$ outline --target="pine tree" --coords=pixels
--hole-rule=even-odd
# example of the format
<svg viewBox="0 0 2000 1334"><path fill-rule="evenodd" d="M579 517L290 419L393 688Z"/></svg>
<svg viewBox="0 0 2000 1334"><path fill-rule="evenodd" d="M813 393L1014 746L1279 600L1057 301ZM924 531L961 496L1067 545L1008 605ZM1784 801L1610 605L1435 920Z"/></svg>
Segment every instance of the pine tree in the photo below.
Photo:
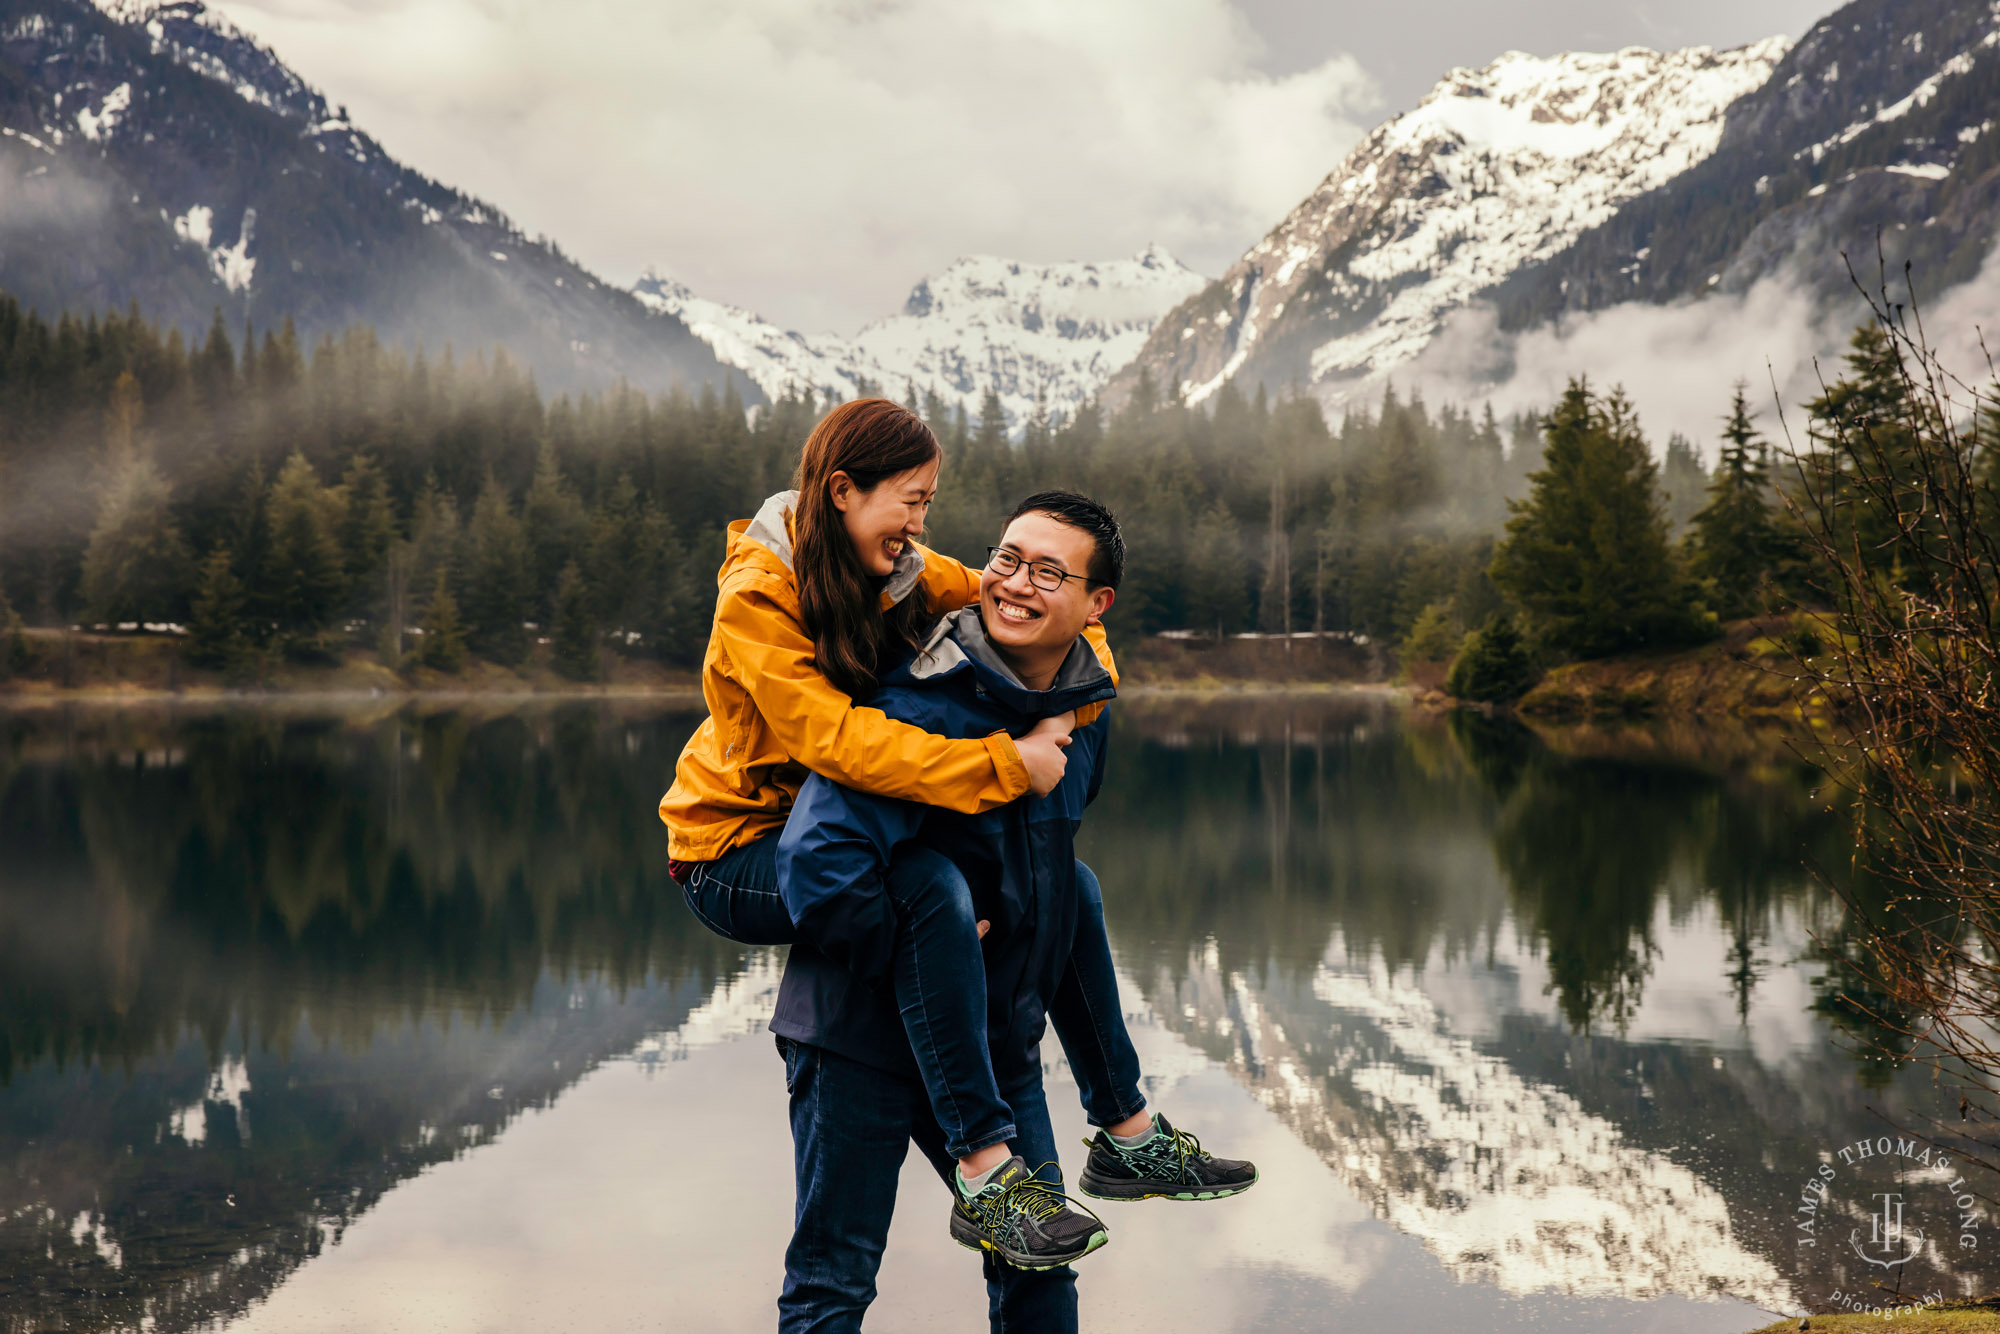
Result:
<svg viewBox="0 0 2000 1334"><path fill-rule="evenodd" d="M714 589L713 578L704 579L709 563L693 561L672 520L650 504L642 511L632 572L633 624L627 628L638 630L651 655L685 665L699 662L707 640L713 593L705 600L702 591Z"/></svg>
<svg viewBox="0 0 2000 1334"><path fill-rule="evenodd" d="M457 603L450 590L447 573L441 568L436 573L422 625L422 643L418 656L424 666L446 673L457 673L464 665L467 651L465 634L459 615Z"/></svg>
<svg viewBox="0 0 2000 1334"><path fill-rule="evenodd" d="M499 482L490 475L475 504L473 518L466 531L466 616L470 626L469 646L484 657L507 666L519 665L528 657L529 639L524 623L528 607L528 552L523 528Z"/></svg>
<svg viewBox="0 0 2000 1334"><path fill-rule="evenodd" d="M369 454L356 454L349 462L339 489L345 498L344 521L339 537L349 592L348 610L358 615L373 616L382 605L385 592L383 580L397 536L397 521L386 475Z"/></svg>
<svg viewBox="0 0 2000 1334"><path fill-rule="evenodd" d="M598 675L598 626L592 610L590 593L578 564L573 559L564 566L559 578L555 600L555 619L552 650L553 665L559 674L573 681L593 681Z"/></svg>
<svg viewBox="0 0 2000 1334"><path fill-rule="evenodd" d="M220 416L237 394L237 365L235 351L227 333L227 326L219 306L215 311L206 341L193 359L192 369L195 385L211 415Z"/></svg>
<svg viewBox="0 0 2000 1334"><path fill-rule="evenodd" d="M1531 491L1530 477L1542 467L1545 444L1542 419L1534 413L1522 413L1510 418L1508 447L1501 475L1501 497L1505 502L1524 500Z"/></svg>
<svg viewBox="0 0 2000 1334"><path fill-rule="evenodd" d="M463 539L457 507L451 496L440 488L434 475L426 474L411 506L409 589L428 590L434 587L438 574L444 573L456 579L459 573Z"/></svg>
<svg viewBox="0 0 2000 1334"><path fill-rule="evenodd" d="M345 602L348 585L346 563L339 536L346 521L346 494L325 486L303 454L294 451L273 483L266 506L270 548L257 571L257 589L286 650L299 654L325 650L326 635Z"/></svg>
<svg viewBox="0 0 2000 1334"><path fill-rule="evenodd" d="M92 617L113 623L175 620L186 585L188 552L170 512L168 486L150 461L137 457L127 460L107 486L83 561L82 592Z"/></svg>
<svg viewBox="0 0 2000 1334"><path fill-rule="evenodd" d="M1584 658L1605 656L1633 647L1687 642L1704 631L1673 561L1657 499L1656 469L1625 400L1618 393L1601 400L1580 381L1573 381L1546 423L1543 469L1532 475L1530 498L1516 505L1504 539L1496 548L1490 574L1500 591L1527 613L1539 642L1559 653Z"/></svg>
<svg viewBox="0 0 2000 1334"><path fill-rule="evenodd" d="M1446 691L1455 698L1476 702L1505 702L1521 697L1538 678L1511 615L1501 615L1488 622L1483 628L1467 634L1448 674Z"/></svg>
<svg viewBox="0 0 2000 1334"><path fill-rule="evenodd" d="M1460 644L1463 636L1455 625L1450 602L1439 601L1426 604L1417 617L1401 648L1400 658L1406 664L1423 662L1432 663L1449 661Z"/></svg>
<svg viewBox="0 0 2000 1334"><path fill-rule="evenodd" d="M120 372L113 386L106 412L105 430L107 459L113 472L121 470L139 457L139 430L143 414L143 396L137 377L128 369Z"/></svg>
<svg viewBox="0 0 2000 1334"><path fill-rule="evenodd" d="M245 665L250 652L250 638L245 616L246 600L244 587L234 570L234 554L225 546L217 545L201 562L187 627L187 658L197 665L233 672Z"/></svg>
<svg viewBox="0 0 2000 1334"><path fill-rule="evenodd" d="M1690 523L1703 506L1710 478L1693 443L1676 431L1669 436L1660 472L1660 495L1669 538L1675 540L1684 536Z"/></svg>
<svg viewBox="0 0 2000 1334"><path fill-rule="evenodd" d="M1221 499L1216 499L1196 523L1188 543L1186 605L1189 628L1215 635L1218 640L1242 623L1248 577L1248 565L1238 523Z"/></svg>
<svg viewBox="0 0 2000 1334"><path fill-rule="evenodd" d="M1913 426L1918 413L1894 338L1877 324L1858 326L1844 359L1849 373L1806 406L1813 438L1823 447L1805 459L1807 493L1818 498L1832 522L1840 526L1843 543L1851 536L1862 550L1882 553L1891 564L1883 573L1900 587L1920 587L1927 572L1903 565L1904 529L1915 531L1936 518L1925 514L1925 502L1916 473L1919 451ZM1857 472L1888 477L1895 505L1848 503L1852 479Z"/></svg>
<svg viewBox="0 0 2000 1334"><path fill-rule="evenodd" d="M594 612L600 624L613 630L636 631L644 598L643 582L647 576L647 512L630 477L621 473L591 518L583 568L585 582L591 591Z"/></svg>
<svg viewBox="0 0 2000 1334"><path fill-rule="evenodd" d="M1049 407L1045 385L1037 384L1034 412L1024 425L1021 453L1022 461L1032 472L1039 473L1048 468L1053 461L1052 451L1055 432L1055 422Z"/></svg>
<svg viewBox="0 0 2000 1334"><path fill-rule="evenodd" d="M1713 608L1720 616L1736 618L1758 611L1758 591L1778 558L1779 535L1766 499L1770 484L1767 452L1748 407L1744 384L1738 382L1724 427L1722 452L1708 491L1708 504L1694 517L1688 541L1690 571L1709 586Z"/></svg>
<svg viewBox="0 0 2000 1334"><path fill-rule="evenodd" d="M973 439L973 455L990 466L1000 460L1008 450L1008 434L1004 408L995 387L990 384L982 395L976 432Z"/></svg>
<svg viewBox="0 0 2000 1334"><path fill-rule="evenodd" d="M381 618L377 627L376 646L382 662L392 670L401 671L404 664L406 636L410 614L413 577L416 566L416 545L410 540L397 540L391 546L383 563Z"/></svg>
<svg viewBox="0 0 2000 1334"><path fill-rule="evenodd" d="M522 520L528 556L528 575L533 617L545 625L550 621L557 584L563 567L583 553L590 522L583 505L561 472L553 446L545 442L538 455L534 476L523 503Z"/></svg>
<svg viewBox="0 0 2000 1334"><path fill-rule="evenodd" d="M1479 428L1467 438L1464 464L1457 477L1459 495L1464 499L1467 524L1476 531L1486 532L1496 530L1505 517L1504 496L1505 448L1490 401L1485 406Z"/></svg>

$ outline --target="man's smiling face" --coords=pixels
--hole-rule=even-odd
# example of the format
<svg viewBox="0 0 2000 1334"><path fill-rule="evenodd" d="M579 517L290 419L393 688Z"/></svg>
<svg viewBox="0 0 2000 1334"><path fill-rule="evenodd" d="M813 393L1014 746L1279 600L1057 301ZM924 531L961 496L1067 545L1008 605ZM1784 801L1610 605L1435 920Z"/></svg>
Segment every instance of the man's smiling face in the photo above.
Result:
<svg viewBox="0 0 2000 1334"><path fill-rule="evenodd" d="M1011 522L998 545L1022 562L1009 576L999 576L990 565L982 574L980 594L981 613L987 636L1004 655L1025 654L1039 659L1066 654L1087 623L1103 614L1113 599L1113 590L1079 577L1065 579L1058 590L1043 589L1032 583L1030 563L1055 568L1073 576L1088 576L1096 545L1090 534L1039 511L1024 513ZM1062 660L1056 656L1051 669Z"/></svg>

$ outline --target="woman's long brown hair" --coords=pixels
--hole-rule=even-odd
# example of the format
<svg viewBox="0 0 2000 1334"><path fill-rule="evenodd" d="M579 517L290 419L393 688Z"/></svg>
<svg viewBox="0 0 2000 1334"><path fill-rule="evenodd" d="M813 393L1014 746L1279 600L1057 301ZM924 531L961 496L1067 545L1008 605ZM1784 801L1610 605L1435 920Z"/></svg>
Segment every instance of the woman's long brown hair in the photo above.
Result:
<svg viewBox="0 0 2000 1334"><path fill-rule="evenodd" d="M941 458L942 451L932 431L914 412L883 398L864 398L841 404L821 419L805 442L794 484L796 490L794 570L805 631L814 640L817 665L835 686L857 700L870 694L897 648L917 648L934 617L920 586L885 612L880 608L880 591L863 566L830 495L830 478L844 471L860 491L871 492L886 479Z"/></svg>

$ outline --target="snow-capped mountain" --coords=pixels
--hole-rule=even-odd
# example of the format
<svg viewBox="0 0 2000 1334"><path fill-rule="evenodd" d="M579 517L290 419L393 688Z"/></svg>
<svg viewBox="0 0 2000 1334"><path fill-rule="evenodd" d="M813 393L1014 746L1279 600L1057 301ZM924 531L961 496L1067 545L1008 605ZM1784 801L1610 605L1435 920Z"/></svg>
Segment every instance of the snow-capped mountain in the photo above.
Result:
<svg viewBox="0 0 2000 1334"><path fill-rule="evenodd" d="M602 384L620 377L648 389L726 379L731 372L680 324L578 266L551 243L527 238L499 210L404 167L272 53L197 0L0 0L0 287L45 313L99 311L136 301L154 319L198 332L219 308L235 329L246 319L265 329L289 316L307 339L362 321L388 340L470 350L503 343L547 385Z"/></svg>
<svg viewBox="0 0 2000 1334"><path fill-rule="evenodd" d="M742 368L773 398L796 392L854 395L867 388L898 394L931 390L974 411L988 388L994 390L1015 430L1037 411L1038 398L1051 413L1072 414L1135 356L1160 317L1207 283L1156 244L1123 261L1029 264L987 256L963 258L915 286L900 313L869 324L852 337L787 331L743 309L702 298L672 279L651 273L633 291L649 308L678 317L724 361Z"/></svg>
<svg viewBox="0 0 2000 1334"><path fill-rule="evenodd" d="M1504 56L1482 69L1452 70L1417 108L1378 127L1296 208L1218 280L1206 282L1156 246L1126 261L1035 265L974 256L917 285L903 310L850 335L794 333L654 274L628 292L601 281L547 240L527 238L497 209L403 166L272 53L196 0L0 0L0 287L46 314L138 305L164 323L198 331L219 308L233 326L293 319L307 339L365 322L388 340L472 349L502 343L552 387L627 381L646 389L738 377L752 398L802 391L936 393L974 409L991 388L1016 429L1042 404L1063 415L1102 392L1117 402L1143 374L1199 403L1227 380L1338 399L1359 384L1411 366L1457 310L1490 305L1503 332L1628 302L1667 304L1745 290L1779 272L1808 284L1825 303L1851 299L1843 251L1870 269L1878 235L1894 272L1910 258L1927 293L1974 277L1993 250L2000 208L2000 0L1856 0L1820 22L1790 51L1779 38L1732 50Z"/></svg>
<svg viewBox="0 0 2000 1334"><path fill-rule="evenodd" d="M1765 83L1730 108L1721 142L1713 154L1660 189L1634 199L1548 262L1522 270L1495 295L1502 328L1524 328L1563 315L1637 300L1657 303L1742 290L1781 272L1823 300L1851 306L1855 299L1843 251L1866 281L1875 279L1878 236L1893 275L1909 260L1922 296L1972 278L1993 249L2000 207L2000 4L1990 0L1857 0L1813 26Z"/></svg>
<svg viewBox="0 0 2000 1334"><path fill-rule="evenodd" d="M1484 68L1451 70L1417 108L1378 127L1294 210L1215 283L1164 319L1119 385L1128 388L1141 368L1198 403L1230 378L1280 388L1295 384L1335 385L1392 369L1419 355L1446 315L1523 267L1553 256L1632 197L1672 180L1716 150L1730 103L1763 84L1787 49L1783 38L1726 51L1701 47L1663 53L1634 47L1611 54L1505 55Z"/></svg>

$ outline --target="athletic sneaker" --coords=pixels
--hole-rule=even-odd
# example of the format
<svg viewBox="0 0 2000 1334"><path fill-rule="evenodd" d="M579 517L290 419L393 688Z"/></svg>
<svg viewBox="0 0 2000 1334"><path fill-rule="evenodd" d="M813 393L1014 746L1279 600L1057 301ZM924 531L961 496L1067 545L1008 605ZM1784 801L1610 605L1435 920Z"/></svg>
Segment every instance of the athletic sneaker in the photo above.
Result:
<svg viewBox="0 0 2000 1334"><path fill-rule="evenodd" d="M1070 1263L1103 1246L1109 1237L1103 1223L1090 1213L1073 1209L1059 1189L1033 1177L1022 1158L1015 1156L1003 1165L980 1191L968 1198L958 1189L949 1224L953 1239L968 1248L990 1252L1011 1266L1042 1271Z"/></svg>
<svg viewBox="0 0 2000 1334"><path fill-rule="evenodd" d="M1114 1200L1161 1198L1180 1200L1210 1200L1238 1194L1257 1183L1257 1169L1251 1162L1216 1158L1202 1148L1195 1135L1175 1129L1163 1115L1154 1114L1155 1133L1136 1147L1121 1145L1102 1129L1086 1143L1091 1152L1079 1179L1082 1191L1092 1197Z"/></svg>

